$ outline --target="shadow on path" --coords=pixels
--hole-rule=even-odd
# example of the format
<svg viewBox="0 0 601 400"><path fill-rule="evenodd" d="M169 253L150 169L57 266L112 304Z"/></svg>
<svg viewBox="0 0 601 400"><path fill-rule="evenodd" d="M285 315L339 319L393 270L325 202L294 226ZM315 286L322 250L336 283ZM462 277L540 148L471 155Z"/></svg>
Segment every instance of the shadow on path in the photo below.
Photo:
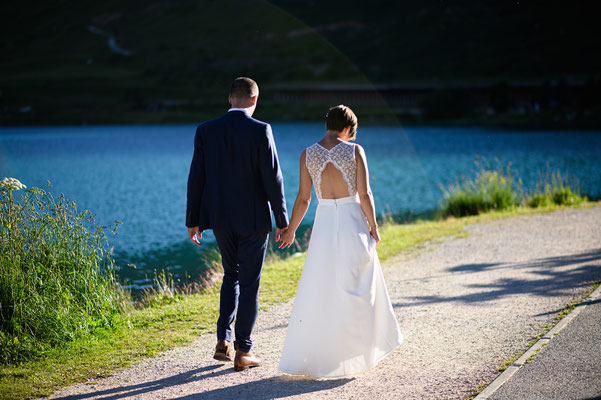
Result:
<svg viewBox="0 0 601 400"><path fill-rule="evenodd" d="M536 314L535 316L539 316L552 315L556 314L564 310L565 306L564 308L561 308L547 312L543 313ZM599 303L601 302L601 299L597 299L595 300L589 300L583 301L580 305L584 306L586 305L590 305L594 304Z"/></svg>
<svg viewBox="0 0 601 400"><path fill-rule="evenodd" d="M586 288L601 278L601 248L567 256L541 258L522 263L511 263L469 264L452 267L447 270L451 273L429 278L426 279L446 278L458 274L478 273L502 269L527 269L533 275L532 279L525 279L507 278L484 284L472 284L466 286L475 290L470 293L457 296L422 296L412 297L410 301L393 303L393 307L407 307L446 302L452 302L473 303L491 301L504 297L521 294L532 294L538 296L559 296L568 294L571 289L578 288ZM559 268L579 264L587 264L570 270L563 270Z"/></svg>
<svg viewBox="0 0 601 400"><path fill-rule="evenodd" d="M449 272L481 272L487 270L491 270L511 268L511 269L530 268L545 268L545 269L572 265L601 260L601 248L577 254L537 259L523 263L509 264L494 263L486 264L469 264L456 266L448 269Z"/></svg>
<svg viewBox="0 0 601 400"><path fill-rule="evenodd" d="M275 399L332 389L343 385L353 380L353 378L347 378L330 380L299 379L283 377L272 377L260 380L223 388L216 389L205 392L188 395L176 398L177 400L216 399L214 400L231 399Z"/></svg>
<svg viewBox="0 0 601 400"><path fill-rule="evenodd" d="M276 325L263 329L266 330L272 330L283 329L288 327L288 323L285 323Z"/></svg>
<svg viewBox="0 0 601 400"><path fill-rule="evenodd" d="M277 376L232 386L201 392L179 397L179 399L273 399L286 397L300 394L332 389L352 381L355 378L350 378L330 380L319 380L281 376ZM218 364L195 369L183 373L152 381L126 386L61 397L57 397L56 400L81 400L92 398L99 400L112 400L136 397L145 394L152 398L152 392L187 384L209 378L213 378L230 373L237 373L231 368L217 369L222 368L224 364Z"/></svg>
<svg viewBox="0 0 601 400"><path fill-rule="evenodd" d="M109 389L80 394L61 397L57 397L56 400L79 400L93 397L102 400L109 400L127 398L171 387L218 376L235 372L232 368L225 369L218 371L213 370L220 368L224 364L212 365L191 370L186 372L161 379L127 386L123 386ZM197 375L207 371L213 371L203 375Z"/></svg>

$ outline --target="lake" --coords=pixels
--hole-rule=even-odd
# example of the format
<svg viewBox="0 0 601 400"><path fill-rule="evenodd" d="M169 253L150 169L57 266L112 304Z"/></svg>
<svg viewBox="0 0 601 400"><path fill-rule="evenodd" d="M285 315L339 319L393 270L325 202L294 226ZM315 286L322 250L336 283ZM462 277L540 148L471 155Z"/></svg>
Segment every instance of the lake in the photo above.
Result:
<svg viewBox="0 0 601 400"><path fill-rule="evenodd" d="M122 221L118 235L109 238L120 264L134 263L138 268L124 267L119 274L135 290L146 285L154 270L169 267L176 277L195 277L205 267L198 260L201 253L188 242L185 224L186 185L189 166L192 155L195 125L162 125L157 126L112 126L0 128L0 177L15 177L29 187L35 186L46 188L46 182L51 181L54 194L63 193L78 204L78 208L92 210L103 223L110 225L116 220ZM473 176L477 168L474 162L481 157L494 166L511 164L514 172L523 179L526 188L534 188L541 172L556 170L577 178L584 193L594 198L601 198L601 132L585 131L524 131L481 128L468 128L377 126L359 126L357 141L366 151L370 176L378 213L386 212L419 215L438 208L443 200L440 185L449 185L464 176ZM319 140L324 132L323 123L273 123L272 127L284 176L288 207L291 212L297 189L299 155L302 149ZM311 224L316 205L315 196L305 222ZM210 243L213 237L208 233L203 241Z"/></svg>

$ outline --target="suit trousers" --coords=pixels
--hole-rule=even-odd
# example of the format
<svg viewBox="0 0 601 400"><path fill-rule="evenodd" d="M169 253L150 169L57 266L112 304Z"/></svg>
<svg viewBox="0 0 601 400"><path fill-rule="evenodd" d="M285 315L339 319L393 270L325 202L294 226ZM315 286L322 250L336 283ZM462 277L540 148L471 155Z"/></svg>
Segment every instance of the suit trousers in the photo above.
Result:
<svg viewBox="0 0 601 400"><path fill-rule="evenodd" d="M262 268L267 248L269 234L265 232L242 232L231 230L213 230L221 254L224 274L220 295L220 310L217 325L217 339L231 341L232 333L232 326L235 318L235 343L242 352L249 352L252 346L251 334L258 314L259 306L258 294Z"/></svg>

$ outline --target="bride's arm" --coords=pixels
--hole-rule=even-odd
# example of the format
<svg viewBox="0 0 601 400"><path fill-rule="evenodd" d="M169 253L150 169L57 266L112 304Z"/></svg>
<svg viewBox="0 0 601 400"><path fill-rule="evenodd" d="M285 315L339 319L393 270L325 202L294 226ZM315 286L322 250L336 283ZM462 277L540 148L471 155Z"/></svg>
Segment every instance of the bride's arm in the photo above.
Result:
<svg viewBox="0 0 601 400"><path fill-rule="evenodd" d="M364 149L357 144L355 153L357 165L357 189L362 210L367 219L370 229L370 233L378 243L380 239L379 235L375 212L375 205L369 182L368 166L367 165Z"/></svg>
<svg viewBox="0 0 601 400"><path fill-rule="evenodd" d="M285 248L291 246L295 238L295 233L306 213L309 207L311 199L312 182L306 164L306 154L304 150L302 151L300 159L300 170L299 189L297 197L295 201L288 229L282 234L278 248Z"/></svg>

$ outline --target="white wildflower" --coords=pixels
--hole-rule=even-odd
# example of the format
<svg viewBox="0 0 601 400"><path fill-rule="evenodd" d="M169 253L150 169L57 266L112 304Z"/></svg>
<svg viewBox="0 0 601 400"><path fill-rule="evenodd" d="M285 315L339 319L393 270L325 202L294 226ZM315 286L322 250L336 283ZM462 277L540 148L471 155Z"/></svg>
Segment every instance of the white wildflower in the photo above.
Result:
<svg viewBox="0 0 601 400"><path fill-rule="evenodd" d="M27 187L18 180L19 179L6 177L1 181L0 182L0 189L2 189L10 191L17 190L26 189Z"/></svg>

